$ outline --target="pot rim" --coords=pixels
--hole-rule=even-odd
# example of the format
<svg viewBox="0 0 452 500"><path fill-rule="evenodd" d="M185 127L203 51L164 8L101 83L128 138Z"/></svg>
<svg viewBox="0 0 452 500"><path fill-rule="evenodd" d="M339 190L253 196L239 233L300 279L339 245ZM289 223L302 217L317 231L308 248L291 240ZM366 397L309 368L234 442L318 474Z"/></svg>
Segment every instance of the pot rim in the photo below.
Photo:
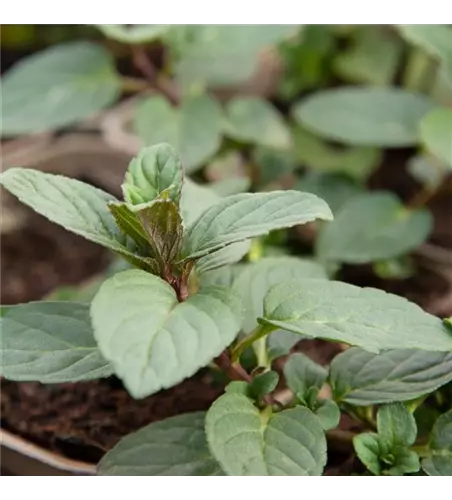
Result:
<svg viewBox="0 0 452 500"><path fill-rule="evenodd" d="M43 463L49 466L59 470L75 474L92 475L96 475L96 465L90 463L67 458L57 453L50 451L27 440L0 427L0 444L5 447L29 458Z"/></svg>

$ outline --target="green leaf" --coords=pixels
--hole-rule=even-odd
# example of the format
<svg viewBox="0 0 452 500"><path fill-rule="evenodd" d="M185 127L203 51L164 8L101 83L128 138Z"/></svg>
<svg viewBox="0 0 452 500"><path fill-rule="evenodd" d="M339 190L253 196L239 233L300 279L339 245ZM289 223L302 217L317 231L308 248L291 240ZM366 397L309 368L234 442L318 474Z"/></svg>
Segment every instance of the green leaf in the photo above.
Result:
<svg viewBox="0 0 452 500"><path fill-rule="evenodd" d="M318 338L356 345L371 352L392 349L419 349L429 351L448 352L452 351L452 335L440 319L423 311L420 307L404 298L371 288L363 288L336 281L308 279L301 281L291 281L278 284L270 290L264 301L264 316L257 321L262 324L284 329L313 338Z"/></svg>
<svg viewBox="0 0 452 500"><path fill-rule="evenodd" d="M316 219L331 220L332 216L330 209L325 202L314 195L292 191L274 191L267 193L244 193L225 198L202 214L187 232L183 250L186 259L195 259L220 249L230 244L266 234L273 230L290 227L312 221Z"/></svg>
<svg viewBox="0 0 452 500"><path fill-rule="evenodd" d="M398 401L409 401L434 391L452 380L452 353L439 353L405 349L384 351L379 354L373 354L357 348L351 348L335 357L331 363L330 376L330 381L335 399L354 405L361 406Z"/></svg>
<svg viewBox="0 0 452 500"><path fill-rule="evenodd" d="M115 372L123 381L130 394L138 399L174 385L189 377L223 351L234 339L239 331L241 319L240 315L241 309L239 297L224 287L205 288L182 303L178 303L176 295L172 287L160 278L139 270L131 270L119 273L105 281L91 304L91 313L95 337L104 356L113 363Z"/></svg>
<svg viewBox="0 0 452 500"><path fill-rule="evenodd" d="M111 24L97 24L96 27L107 37L120 42L130 44L138 44L147 43L162 37L170 29L171 25L153 25L149 24L137 25Z"/></svg>
<svg viewBox="0 0 452 500"><path fill-rule="evenodd" d="M292 151L284 151L272 149L264 146L258 146L253 150L252 155L253 162L259 167L259 183L265 186L271 182L276 181L285 175L293 172L297 166L297 162L292 153Z"/></svg>
<svg viewBox="0 0 452 500"><path fill-rule="evenodd" d="M452 109L444 108L440 108L434 110L429 113L421 120L420 125L421 140L429 151L437 158L444 163L452 170Z"/></svg>
<svg viewBox="0 0 452 500"><path fill-rule="evenodd" d="M110 54L100 46L86 41L77 41L53 46L26 58L15 64L2 78L2 136L9 136L36 133L68 126L101 110L116 101L121 91L121 80L115 69L113 60Z"/></svg>
<svg viewBox="0 0 452 500"><path fill-rule="evenodd" d="M408 209L404 207L396 196L391 193L382 192L380 193L366 193L347 202L337 214L333 222L322 228L316 243L316 251L320 260L327 261L360 264L397 257L417 248L428 236L432 229L433 223L433 217L427 209Z"/></svg>
<svg viewBox="0 0 452 500"><path fill-rule="evenodd" d="M363 433L353 438L353 443L357 456L366 467L375 475L380 475L381 471L379 456L380 452L380 443L377 435L373 433Z"/></svg>
<svg viewBox="0 0 452 500"><path fill-rule="evenodd" d="M319 420L322 427L325 431L336 428L339 425L341 414L339 406L332 400L325 399L317 401L317 406L314 411L315 414Z"/></svg>
<svg viewBox="0 0 452 500"><path fill-rule="evenodd" d="M352 147L346 148L333 146L312 133L299 126L292 127L292 132L294 147L294 154L297 160L309 169L326 173L333 173L344 174L360 183L364 183L381 162L382 155L380 149L373 147Z"/></svg>
<svg viewBox="0 0 452 500"><path fill-rule="evenodd" d="M424 49L429 54L442 62L449 78L452 82L452 29L446 25L434 25L421 24L417 25L398 25L401 34L410 42Z"/></svg>
<svg viewBox="0 0 452 500"><path fill-rule="evenodd" d="M0 183L22 202L53 222L62 226L68 230L80 235L89 240L122 254L134 256L132 252L127 249L125 237L119 232L114 220L107 207L107 203L116 200L113 196L99 189L85 183L59 175L47 174L34 169L10 168L1 174Z"/></svg>
<svg viewBox="0 0 452 500"><path fill-rule="evenodd" d="M206 416L206 433L210 450L228 475L237 476L306 476L321 475L326 462L326 441L324 433L316 417L307 409L300 406L274 414L269 417L258 410L246 396L239 394L230 394L226 393L214 402Z"/></svg>
<svg viewBox="0 0 452 500"><path fill-rule="evenodd" d="M196 264L196 268L199 273L204 273L225 266L233 264L239 261L250 251L251 241L247 240L230 245L210 254L208 254L198 260Z"/></svg>
<svg viewBox="0 0 452 500"><path fill-rule="evenodd" d="M425 96L408 92L397 88L388 88L384 89L355 87L344 87L319 91L296 104L293 111L295 119L302 125L311 131L325 138L351 145L387 147L386 148L406 147L414 145L419 141L418 124L421 119L431 108L432 104Z"/></svg>
<svg viewBox="0 0 452 500"><path fill-rule="evenodd" d="M244 264L237 264L233 265L225 266L221 268L208 271L202 273L199 277L200 286L204 287L209 286L219 285L221 286L232 287L232 284L236 278L244 269L248 265Z"/></svg>
<svg viewBox="0 0 452 500"><path fill-rule="evenodd" d="M149 243L147 234L139 218L138 214L130 209L127 203L115 201L109 201L107 205L110 212L114 218L116 224L123 233L131 237L140 249L140 250L145 252L149 250Z"/></svg>
<svg viewBox="0 0 452 500"><path fill-rule="evenodd" d="M316 262L295 257L285 256L280 257L266 257L247 265L235 279L232 286L233 290L242 296L242 302L245 313L242 328L245 333L251 332L257 325L256 318L262 315L264 297L271 288L277 284L292 279L297 279L302 280L306 278L328 279L324 268Z"/></svg>
<svg viewBox="0 0 452 500"><path fill-rule="evenodd" d="M417 427L414 417L407 407L402 403L392 403L379 408L377 415L377 427L380 438L386 442L390 446L402 445L408 447L414 444L417 434Z"/></svg>
<svg viewBox="0 0 452 500"><path fill-rule="evenodd" d="M249 388L250 394L253 397L257 400L260 400L264 396L274 391L278 384L279 380L279 376L277 372L271 370L258 375L252 380Z"/></svg>
<svg viewBox="0 0 452 500"><path fill-rule="evenodd" d="M279 149L288 149L291 145L291 137L288 129L280 113L265 100L254 97L237 97L226 104L226 116L224 124L224 128L226 135L243 142L258 144L272 148Z"/></svg>
<svg viewBox="0 0 452 500"><path fill-rule="evenodd" d="M225 391L227 393L242 394L246 396L249 396L249 385L247 382L243 381L232 381L226 386Z"/></svg>
<svg viewBox="0 0 452 500"><path fill-rule="evenodd" d="M190 179L186 178L183 183L181 196L180 209L185 228L191 227L196 220L208 209L219 202L222 198L220 196L207 186L198 184L194 182Z"/></svg>
<svg viewBox="0 0 452 500"><path fill-rule="evenodd" d="M206 95L193 97L184 101L180 107L176 109L162 96L153 96L143 101L137 108L133 124L134 129L144 144L150 145L162 142L168 142L179 151L185 171L189 173L194 171L200 167L219 150L221 142L221 129L222 111L217 101Z"/></svg>
<svg viewBox="0 0 452 500"><path fill-rule="evenodd" d="M214 476L223 475L219 466L210 453L207 445L204 428L205 412L195 412L168 418L162 421L155 422L123 438L114 448L107 452L99 463L97 469L98 475L105 476Z"/></svg>
<svg viewBox="0 0 452 500"><path fill-rule="evenodd" d="M279 357L284 356L289 353L296 344L301 341L303 337L299 334L295 334L291 332L283 330L277 330L267 335L267 344L268 356L273 360Z"/></svg>
<svg viewBox="0 0 452 500"><path fill-rule="evenodd" d="M434 191L440 186L448 172L447 168L444 164L437 161L433 156L426 154L421 154L413 157L408 160L407 169L411 175L422 185L428 188L429 190Z"/></svg>
<svg viewBox="0 0 452 500"><path fill-rule="evenodd" d="M430 448L432 455L424 459L422 463L423 470L430 476L452 476L452 410L449 410L438 418L433 427L430 439Z"/></svg>
<svg viewBox="0 0 452 500"><path fill-rule="evenodd" d="M307 390L313 387L320 389L325 382L328 376L328 371L324 368L313 361L308 357L301 353L296 353L291 355L285 364L283 370L288 387L296 394L305 394Z"/></svg>
<svg viewBox="0 0 452 500"><path fill-rule="evenodd" d="M165 264L173 262L177 256L182 242L183 232L182 220L179 213L177 205L173 202L169 200L156 200L147 208L145 208L139 212L139 217L149 237L149 242L158 261L163 265L162 270L164 270Z"/></svg>
<svg viewBox="0 0 452 500"><path fill-rule="evenodd" d="M301 27L297 25L194 25L192 26L175 26L167 39L175 62L176 79L185 91L195 88L230 86L244 82L250 77L257 66L259 52L274 45L283 39L295 33Z"/></svg>
<svg viewBox="0 0 452 500"><path fill-rule="evenodd" d="M226 178L216 182L210 184L210 188L217 194L221 197L224 197L248 191L251 185L251 179L244 177L233 177L229 178Z"/></svg>
<svg viewBox="0 0 452 500"><path fill-rule="evenodd" d="M363 26L358 29L354 35L351 47L347 50L338 54L334 61L334 67L339 76L343 79L354 82L381 86L390 85L394 78L396 72L399 65L403 47L401 41L395 37L388 36L385 30L380 27Z"/></svg>
<svg viewBox="0 0 452 500"><path fill-rule="evenodd" d="M295 185L293 189L314 194L326 201L335 215L342 206L355 197L364 193L364 188L359 184L343 174L339 174L316 172L307 172Z"/></svg>
<svg viewBox="0 0 452 500"><path fill-rule="evenodd" d="M57 383L74 382L110 376L113 372L111 366L102 356L93 337L89 314L89 305L66 302L34 302L9 307L1 320L0 344L1 376L7 379L19 381L34 381L44 383Z"/></svg>
<svg viewBox="0 0 452 500"><path fill-rule="evenodd" d="M137 205L144 204L162 196L169 199L178 204L182 187L183 177L182 165L177 151L171 146L165 143L160 143L149 147L143 148L137 156L133 158L128 167L125 177L125 181L122 187L125 200L131 205Z"/></svg>

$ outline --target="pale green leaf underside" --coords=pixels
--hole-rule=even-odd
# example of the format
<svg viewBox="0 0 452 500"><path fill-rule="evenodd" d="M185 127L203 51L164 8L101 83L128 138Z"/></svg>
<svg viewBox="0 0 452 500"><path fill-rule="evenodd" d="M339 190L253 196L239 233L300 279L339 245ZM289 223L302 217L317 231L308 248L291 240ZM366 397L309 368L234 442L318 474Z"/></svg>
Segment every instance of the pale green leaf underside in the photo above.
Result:
<svg viewBox="0 0 452 500"><path fill-rule="evenodd" d="M121 81L115 69L112 57L102 46L83 41L55 45L22 60L2 77L2 135L13 135L35 133L70 125L110 105L118 98L121 91Z"/></svg>
<svg viewBox="0 0 452 500"><path fill-rule="evenodd" d="M399 401L408 401L433 391L452 380L452 353L439 353L405 349L384 351L378 354L370 353L358 348L352 348L334 358L330 371L330 381L335 399L342 400L350 404L361 406Z"/></svg>
<svg viewBox="0 0 452 500"><path fill-rule="evenodd" d="M277 149L288 149L291 144L291 137L288 128L279 112L266 101L255 97L242 97L231 100L227 105L224 126L225 133L231 137L240 141L248 142L262 145Z"/></svg>
<svg viewBox="0 0 452 500"><path fill-rule="evenodd" d="M134 129L144 144L151 145L163 142L169 143L179 151L184 168L188 173L195 170L216 153L220 146L221 140L221 125L222 111L217 101L210 97L203 96L189 98L176 110L163 96L154 96L147 99L137 108L134 121Z"/></svg>
<svg viewBox="0 0 452 500"><path fill-rule="evenodd" d="M275 229L286 228L312 221L316 219L331 220L332 214L327 204L322 200L314 195L295 191L272 191L274 192L250 194L246 193L236 195L223 199L200 216L187 232L183 248L184 259L195 259L233 243L259 236L264 235Z"/></svg>
<svg viewBox="0 0 452 500"><path fill-rule="evenodd" d="M293 279L318 278L318 279L327 278L325 270L322 266L312 261L295 257L284 256L282 257L267 257L246 266L233 282L233 289L242 296L242 302L244 306L245 313L242 328L245 332L249 332L255 328L257 324L256 318L262 315L263 311L263 300L268 291L274 286L281 282Z"/></svg>
<svg viewBox="0 0 452 500"><path fill-rule="evenodd" d="M68 230L80 235L89 240L116 251L123 253L128 251L125 245L125 238L119 231L112 216L108 210L107 203L116 200L113 196L97 188L74 179L58 175L44 173L34 169L10 168L0 175L0 183L22 202L53 222L62 226Z"/></svg>
<svg viewBox="0 0 452 500"><path fill-rule="evenodd" d="M409 147L419 142L418 124L420 120L432 107L432 103L424 95L411 93L399 88L387 88L383 89L359 87L344 87L319 91L306 98L297 104L294 109L294 116L298 122L311 131L327 139L338 141L346 144L359 146L398 147Z"/></svg>
<svg viewBox="0 0 452 500"><path fill-rule="evenodd" d="M111 450L104 456L98 465L98 475L107 476L215 476L223 474L218 464L211 455L207 445L204 428L205 412L195 412L176 416L151 424L124 438Z"/></svg>
<svg viewBox="0 0 452 500"><path fill-rule="evenodd" d="M440 319L425 312L418 306L401 297L374 288L362 288L345 283L334 281L306 279L302 282L294 281L279 284L270 290L265 299L264 306L264 316L259 322L314 338L319 338L351 344L372 352L393 349L419 349L429 351L452 352L452 335Z"/></svg>
<svg viewBox="0 0 452 500"><path fill-rule="evenodd" d="M245 395L234 393L226 393L214 402L206 415L206 431L208 443L212 453L227 474L233 476L320 476L326 461L326 441L324 433L316 417L306 408L298 407L273 414L266 423L259 411Z"/></svg>
<svg viewBox="0 0 452 500"><path fill-rule="evenodd" d="M380 260L384 260L402 255L419 246L427 237L433 227L433 218L430 212L424 209L409 210L404 207L394 194L382 193L367 193L354 198L343 206L336 214L334 220L323 228L316 243L316 252L321 260L360 264Z"/></svg>
<svg viewBox="0 0 452 500"><path fill-rule="evenodd" d="M116 373L123 381L129 392L136 398L141 398L177 384L207 364L235 339L240 327L241 317L240 298L224 287L209 287L192 296L185 302L179 304L173 288L158 277L139 270L130 270L118 274L105 281L91 304L91 313L95 337L104 356L112 362Z"/></svg>
<svg viewBox="0 0 452 500"><path fill-rule="evenodd" d="M423 468L426 473L431 476L452 476L452 410L450 410L439 417L435 423L431 434L430 443L430 449L433 455L423 460L422 465Z"/></svg>
<svg viewBox="0 0 452 500"><path fill-rule="evenodd" d="M444 108L440 108L432 111L421 120L420 125L420 130L422 142L433 155L442 162L450 169L452 169L452 109ZM436 165L432 165L433 170ZM452 29L451 34L452 37Z"/></svg>
<svg viewBox="0 0 452 500"><path fill-rule="evenodd" d="M109 376L113 373L111 365L101 356L93 336L89 314L89 305L65 302L36 302L14 306L10 306L1 320L0 344L1 376L11 380L22 381L33 381L45 383L61 383L95 379Z"/></svg>

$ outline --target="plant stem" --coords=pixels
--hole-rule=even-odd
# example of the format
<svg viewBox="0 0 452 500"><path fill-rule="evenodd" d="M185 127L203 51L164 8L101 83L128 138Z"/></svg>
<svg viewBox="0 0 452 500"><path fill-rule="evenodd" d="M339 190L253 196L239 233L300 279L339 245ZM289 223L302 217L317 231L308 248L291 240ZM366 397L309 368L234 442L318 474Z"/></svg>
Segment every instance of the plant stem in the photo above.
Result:
<svg viewBox="0 0 452 500"><path fill-rule="evenodd" d="M139 45L131 45L133 63L142 73L148 81L151 87L157 90L167 97L170 102L174 105L178 104L180 100L179 93L171 81L162 75L160 75L158 71L149 59L143 47Z"/></svg>
<svg viewBox="0 0 452 500"><path fill-rule="evenodd" d="M237 361L241 355L247 348L252 346L255 342L269 334L272 331L277 329L271 325L259 324L251 333L246 336L232 349L231 353L231 357L233 361Z"/></svg>
<svg viewBox="0 0 452 500"><path fill-rule="evenodd" d="M124 92L129 93L133 93L143 91L149 88L149 84L144 80L139 78L127 77L122 77L122 87Z"/></svg>

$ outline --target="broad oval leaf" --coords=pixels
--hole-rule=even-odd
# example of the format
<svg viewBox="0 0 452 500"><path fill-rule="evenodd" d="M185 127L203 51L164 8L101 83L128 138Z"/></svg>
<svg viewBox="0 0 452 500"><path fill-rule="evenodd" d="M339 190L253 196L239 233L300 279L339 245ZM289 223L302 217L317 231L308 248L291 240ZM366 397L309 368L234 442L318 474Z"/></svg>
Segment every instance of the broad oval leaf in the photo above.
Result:
<svg viewBox="0 0 452 500"><path fill-rule="evenodd" d="M343 206L336 214L334 221L322 228L316 243L316 251L320 260L327 261L360 264L380 260L385 260L402 255L418 247L428 236L433 226L433 217L427 209L416 209L410 210L404 207L394 194L383 193L368 193L355 197Z"/></svg>
<svg viewBox="0 0 452 500"><path fill-rule="evenodd" d="M450 410L439 417L433 427L430 439L430 448L432 455L429 457L424 459L422 463L422 467L427 474L431 476L452 476L452 410Z"/></svg>
<svg viewBox="0 0 452 500"><path fill-rule="evenodd" d="M121 80L115 69L112 56L102 47L88 42L71 42L51 47L26 58L18 63L2 77L2 135L7 136L35 133L70 125L109 106L119 97L121 90Z"/></svg>
<svg viewBox="0 0 452 500"><path fill-rule="evenodd" d="M416 349L439 352L452 352L452 336L447 326L438 318L425 312L418 306L402 297L390 294L374 288L363 288L337 281L307 279L302 281L290 281L275 286L268 293L264 302L264 317L259 319L259 323L267 324L313 338L318 338L355 345L371 352L393 349Z"/></svg>
<svg viewBox="0 0 452 500"><path fill-rule="evenodd" d="M387 445L392 447L398 445L409 447L413 445L416 440L417 434L417 427L415 419L413 415L407 407L403 403L397 402L390 404L384 405L379 408L377 415L377 425L378 433L381 438Z"/></svg>
<svg viewBox="0 0 452 500"><path fill-rule="evenodd" d="M332 214L327 204L315 195L288 190L254 194L246 193L236 195L223 199L201 215L188 231L184 242L183 253L185 259L196 259L220 249L230 244L266 234L273 230L290 227L312 221L316 219L331 220Z"/></svg>
<svg viewBox="0 0 452 500"><path fill-rule="evenodd" d="M144 144L150 145L162 142L166 142L172 145L179 151L185 171L189 173L197 169L218 151L221 143L221 129L222 111L218 102L209 96L202 96L192 97L184 101L180 107L176 109L163 96L153 96L143 101L137 108L134 120L134 129Z"/></svg>
<svg viewBox="0 0 452 500"><path fill-rule="evenodd" d="M175 149L170 145L166 143L160 143L149 147L143 148L137 156L133 158L128 167L125 177L125 182L122 187L125 200L132 205L140 205L151 201L160 196L167 198L178 204L182 187L183 177L182 167L179 155Z"/></svg>
<svg viewBox="0 0 452 500"><path fill-rule="evenodd" d="M391 402L396 401L408 401L433 391L446 384L452 380L452 354L403 349L385 351L378 354L369 353L358 348L352 348L336 357L332 362L330 374L330 380L335 398L354 405L365 405Z"/></svg>
<svg viewBox="0 0 452 500"><path fill-rule="evenodd" d="M242 328L246 333L252 331L257 325L257 318L262 315L264 298L268 291L274 286L279 283L293 279L299 279L300 281L306 278L310 278L327 279L325 269L319 264L310 260L287 256L280 257L268 257L247 265L234 281L232 287L236 292L242 296L242 302L245 311Z"/></svg>
<svg viewBox="0 0 452 500"><path fill-rule="evenodd" d="M340 354L333 359L330 370L330 381L335 399L354 405L361 406L399 401L408 401L433 391L452 380L452 353L439 353L405 349L384 351L378 354L370 353L358 348L351 348Z"/></svg>
<svg viewBox="0 0 452 500"><path fill-rule="evenodd" d="M416 25L398 25L401 34L410 42L424 49L427 53L440 60L444 66L450 81L452 81L452 30L450 26L442 25L414 24Z"/></svg>
<svg viewBox="0 0 452 500"><path fill-rule="evenodd" d="M218 464L211 455L206 440L204 428L205 412L195 412L176 416L151 424L124 438L111 450L106 454L98 464L97 473L102 476L215 476L223 474Z"/></svg>
<svg viewBox="0 0 452 500"><path fill-rule="evenodd" d="M270 105L267 101L254 97L242 97L231 100L227 105L224 126L225 133L229 136L240 141L254 143L277 149L288 149L291 144L291 137L288 129L282 117L277 110Z"/></svg>
<svg viewBox="0 0 452 500"><path fill-rule="evenodd" d="M141 398L174 385L191 376L217 356L234 340L240 328L241 316L240 298L226 287L207 287L180 304L172 287L160 278L139 270L129 270L115 275L104 282L91 304L91 313L95 337L104 356L112 362L115 372L123 381L130 394L136 398Z"/></svg>
<svg viewBox="0 0 452 500"><path fill-rule="evenodd" d="M421 120L420 125L420 132L422 141L430 152L439 160L452 169L452 109L446 108L440 108L432 111ZM432 167L435 168L434 164Z"/></svg>
<svg viewBox="0 0 452 500"><path fill-rule="evenodd" d="M113 24L97 24L96 27L106 36L120 42L130 44L138 44L147 43L159 38L167 33L171 26L169 25L151 24L135 25Z"/></svg>
<svg viewBox="0 0 452 500"><path fill-rule="evenodd" d="M34 381L44 383L57 383L74 382L111 376L113 372L111 365L103 358L94 339L89 314L89 305L85 304L64 302L37 302L13 306L9 306L1 320L0 344L1 376L7 379L18 381Z"/></svg>
<svg viewBox="0 0 452 500"><path fill-rule="evenodd" d="M206 416L206 433L209 446L212 453L227 474L233 476L320 476L326 463L326 439L317 417L309 410L300 406L274 414L269 417L262 415L249 398L241 394L233 393L226 393L214 402Z"/></svg>
<svg viewBox="0 0 452 500"><path fill-rule="evenodd" d="M387 147L406 147L414 145L419 141L418 124L421 119L431 108L432 104L425 96L408 92L397 88L387 88L383 89L358 87L344 87L336 89L322 90L306 98L297 104L293 111L295 119L308 129L328 139L351 145Z"/></svg>

